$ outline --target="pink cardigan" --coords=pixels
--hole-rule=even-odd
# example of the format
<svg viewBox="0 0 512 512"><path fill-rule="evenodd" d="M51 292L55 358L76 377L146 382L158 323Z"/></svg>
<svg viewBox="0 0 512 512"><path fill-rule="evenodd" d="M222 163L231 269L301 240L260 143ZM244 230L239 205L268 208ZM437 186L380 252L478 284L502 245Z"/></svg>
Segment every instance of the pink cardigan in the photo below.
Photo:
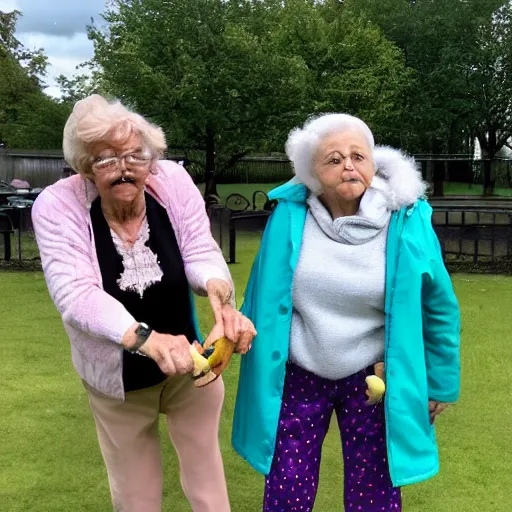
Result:
<svg viewBox="0 0 512 512"><path fill-rule="evenodd" d="M101 275L97 258L89 210L91 203L98 195L93 183L76 174L46 188L35 201L32 212L33 222L45 277L50 295L60 313L71 344L72 361L79 376L100 393L118 399L124 399L122 376L122 338L127 329L136 321L123 305L103 290ZM186 171L176 163L168 161L159 161L157 174L151 177L146 189L167 211L178 241L187 277L192 289L198 294L206 295L206 282L212 278L219 278L232 283L230 273L220 250L211 234L209 221L201 195Z"/></svg>

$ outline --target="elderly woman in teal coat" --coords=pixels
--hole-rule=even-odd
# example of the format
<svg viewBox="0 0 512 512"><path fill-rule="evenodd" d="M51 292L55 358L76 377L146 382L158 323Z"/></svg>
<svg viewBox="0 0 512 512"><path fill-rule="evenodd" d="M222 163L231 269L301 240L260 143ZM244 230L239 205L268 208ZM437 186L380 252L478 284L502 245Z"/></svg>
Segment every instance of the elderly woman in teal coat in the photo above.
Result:
<svg viewBox="0 0 512 512"><path fill-rule="evenodd" d="M263 512L307 512L313 509L318 483L322 444L335 411L343 447L345 511L401 511L401 487L428 479L440 471L434 421L438 414L458 399L460 370L459 345L460 321L459 308L431 220L432 210L424 198L426 187L412 159L392 148L375 146L372 132L362 120L343 114L330 114L311 119L301 128L291 132L286 147L296 175L291 181L273 191L270 196L278 202L269 220L247 285L242 312L254 322L258 334L251 349L242 359L233 430L234 449L258 471L266 475ZM379 362L384 362L386 389L383 400L373 403L368 400L366 382Z"/></svg>

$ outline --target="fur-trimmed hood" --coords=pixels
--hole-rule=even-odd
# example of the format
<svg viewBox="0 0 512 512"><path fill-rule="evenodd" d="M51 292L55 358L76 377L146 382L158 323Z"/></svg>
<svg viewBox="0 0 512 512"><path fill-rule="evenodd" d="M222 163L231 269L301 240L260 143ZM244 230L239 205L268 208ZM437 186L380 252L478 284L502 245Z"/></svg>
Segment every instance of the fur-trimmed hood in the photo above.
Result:
<svg viewBox="0 0 512 512"><path fill-rule="evenodd" d="M414 159L401 151L387 146L376 146L374 150L374 159L376 171L371 187L380 191L386 196L389 210L395 211L405 206L412 205L419 199L425 197L427 185L423 180L421 174L417 169ZM310 192L295 176L293 179L272 191L269 195L270 199L280 199L299 202L305 202Z"/></svg>
<svg viewBox="0 0 512 512"><path fill-rule="evenodd" d="M374 160L376 168L376 174L372 182L372 187L382 191L388 200L388 208L391 210L398 210L403 207L413 204L419 199L425 196L427 188L427 184L423 181L421 173L417 169L416 164L413 158L398 150L387 146L376 146L374 150Z"/></svg>

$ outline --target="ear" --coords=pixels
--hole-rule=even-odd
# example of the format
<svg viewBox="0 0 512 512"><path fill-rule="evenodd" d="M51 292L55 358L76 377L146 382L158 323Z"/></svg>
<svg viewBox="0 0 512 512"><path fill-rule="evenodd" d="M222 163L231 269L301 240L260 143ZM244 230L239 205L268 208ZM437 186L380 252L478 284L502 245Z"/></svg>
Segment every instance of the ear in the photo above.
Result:
<svg viewBox="0 0 512 512"><path fill-rule="evenodd" d="M156 175L158 171L157 164L158 166L158 160L156 159L152 159L150 165L149 170L145 179L145 184L149 184L148 183L151 179L152 175Z"/></svg>
<svg viewBox="0 0 512 512"><path fill-rule="evenodd" d="M148 171L144 181L145 185L147 185L151 179L152 174L156 174L156 166L152 163L150 168L149 171Z"/></svg>

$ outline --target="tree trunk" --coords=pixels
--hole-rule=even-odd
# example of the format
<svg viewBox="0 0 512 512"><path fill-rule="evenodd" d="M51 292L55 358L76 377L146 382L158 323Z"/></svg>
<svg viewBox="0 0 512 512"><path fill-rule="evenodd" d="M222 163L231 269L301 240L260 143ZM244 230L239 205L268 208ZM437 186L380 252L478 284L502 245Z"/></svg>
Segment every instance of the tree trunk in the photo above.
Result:
<svg viewBox="0 0 512 512"><path fill-rule="evenodd" d="M483 161L483 190L484 196L490 196L494 195L495 178L494 171L495 162L494 159L487 159Z"/></svg>
<svg viewBox="0 0 512 512"><path fill-rule="evenodd" d="M460 151L462 144L461 140L462 138L456 122L452 121L450 124L450 132L448 142L448 147L447 149L449 154L455 154L460 153Z"/></svg>
<svg viewBox="0 0 512 512"><path fill-rule="evenodd" d="M483 196L490 196L494 195L495 177L494 171L495 163L494 159L496 154L497 142L496 131L493 127L489 127L488 137L487 141L483 140L484 144L480 143L482 148L483 168Z"/></svg>
<svg viewBox="0 0 512 512"><path fill-rule="evenodd" d="M444 184L445 172L443 162L435 161L431 161L427 162L433 167L433 197L444 197Z"/></svg>
<svg viewBox="0 0 512 512"><path fill-rule="evenodd" d="M444 167L441 162L434 160L430 161L426 164L431 166L430 172L432 173L433 179L433 197L444 197L444 180L445 176ZM431 155L438 155L440 152L440 148L441 144L438 139L430 138Z"/></svg>
<svg viewBox="0 0 512 512"><path fill-rule="evenodd" d="M210 195L218 195L216 184L215 169L215 141L214 134L213 130L209 127L207 127L206 134L206 157L205 180L205 191L204 196L206 197Z"/></svg>

